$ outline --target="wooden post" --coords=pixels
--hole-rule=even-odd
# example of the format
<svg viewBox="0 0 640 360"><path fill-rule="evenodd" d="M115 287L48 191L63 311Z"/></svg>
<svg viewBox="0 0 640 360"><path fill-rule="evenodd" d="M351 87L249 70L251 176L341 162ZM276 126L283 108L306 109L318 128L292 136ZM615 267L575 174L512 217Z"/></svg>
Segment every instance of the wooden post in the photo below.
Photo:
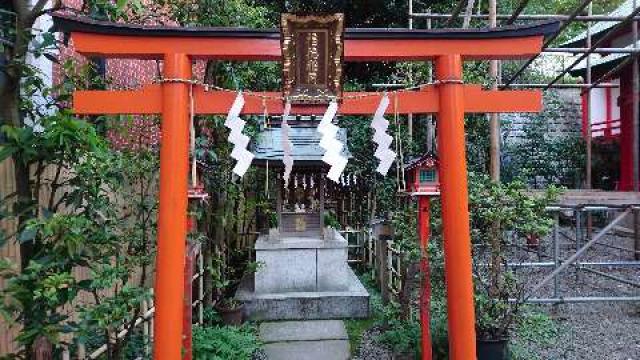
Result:
<svg viewBox="0 0 640 360"><path fill-rule="evenodd" d="M53 347L50 341L44 336L39 336L34 342L32 346L33 358L35 360L53 360Z"/></svg>
<svg viewBox="0 0 640 360"><path fill-rule="evenodd" d="M205 276L204 267L204 260L203 256L202 247L200 249L198 256L198 285L199 283L198 290L198 301L199 299L198 308L198 324L203 326L204 322L204 280ZM249 253L252 254L252 252Z"/></svg>
<svg viewBox="0 0 640 360"><path fill-rule="evenodd" d="M182 333L184 290L185 247L187 231L187 194L189 114L189 84L182 82L167 82L162 84L162 120L161 124L162 136L160 154L160 182L157 256L155 293L156 299L156 317L154 333L154 360L174 360L182 358ZM164 69L164 78L169 79L178 79L187 80L191 79L191 62L186 54L165 54Z"/></svg>
<svg viewBox="0 0 640 360"><path fill-rule="evenodd" d="M144 346L143 345L144 359L148 358L150 351L151 338L150 337L150 323L147 319L143 318L142 326ZM142 314L144 318L149 310L148 300L143 300L141 305L142 307ZM84 357L79 357L79 359L84 359ZM83 346L83 354L84 352L84 344ZM80 344L79 347L80 349Z"/></svg>
<svg viewBox="0 0 640 360"><path fill-rule="evenodd" d="M84 343L80 342L78 342L77 347L77 359L80 360L85 360L86 358L86 348ZM145 338L145 343L146 343L147 340ZM145 349L146 349L146 345L145 345ZM147 355L146 351L145 354L146 355Z"/></svg>
<svg viewBox="0 0 640 360"><path fill-rule="evenodd" d="M280 229L282 226L282 214L283 198L283 194L285 190L283 187L284 187L284 182L281 175L279 173L276 177L276 188L277 186L276 193L276 209L277 221L278 223L276 227Z"/></svg>
<svg viewBox="0 0 640 360"><path fill-rule="evenodd" d="M319 195L319 199L320 205L319 203L320 229L321 233L320 235L323 240L324 238L324 223L325 201L325 191L326 181L324 173L320 173L318 184Z"/></svg>
<svg viewBox="0 0 640 360"><path fill-rule="evenodd" d="M430 200L428 196L422 195L418 197L418 230L421 253L420 267L421 275L420 310L421 336L422 360L432 360L432 348L430 330L430 301L431 295L430 272L428 254L428 242L430 234Z"/></svg>
<svg viewBox="0 0 640 360"><path fill-rule="evenodd" d="M389 271L387 266L388 262L388 236L381 235L375 240L377 241L376 252L376 266L378 270L378 282L380 287L381 295L384 304L388 303L390 299L389 282Z"/></svg>
<svg viewBox="0 0 640 360"><path fill-rule="evenodd" d="M438 122L439 134L438 139L440 162L441 190L446 284L447 292L449 339L449 355L451 360L476 360L476 344L474 298L468 201L468 187L466 161L463 88L462 81L462 61L459 55L439 56L436 61L437 78L441 83L439 90L440 108Z"/></svg>
<svg viewBox="0 0 640 360"><path fill-rule="evenodd" d="M183 337L182 341L183 351L183 355L182 359L187 360L192 360L192 317L193 311L192 307L193 299L192 293L193 265L194 256L193 249L193 245L189 244L185 263L184 276L184 297L183 302L184 306L183 325Z"/></svg>

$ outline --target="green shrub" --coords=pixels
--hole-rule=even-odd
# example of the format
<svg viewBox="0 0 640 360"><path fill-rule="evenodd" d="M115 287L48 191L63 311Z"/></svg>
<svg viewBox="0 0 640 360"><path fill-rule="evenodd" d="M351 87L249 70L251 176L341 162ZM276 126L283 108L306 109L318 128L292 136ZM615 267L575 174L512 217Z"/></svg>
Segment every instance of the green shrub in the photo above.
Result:
<svg viewBox="0 0 640 360"><path fill-rule="evenodd" d="M411 320L409 321L400 321L394 322L390 329L381 334L379 338L380 341L390 347L393 352L397 354L411 353L412 351L418 359L420 355L421 339L421 333L420 322Z"/></svg>
<svg viewBox="0 0 640 360"><path fill-rule="evenodd" d="M198 326L193 328L193 347L194 359L199 360L247 360L251 359L253 353L260 348L260 343L257 336L255 327L245 325L241 327L223 326L216 326L206 327Z"/></svg>

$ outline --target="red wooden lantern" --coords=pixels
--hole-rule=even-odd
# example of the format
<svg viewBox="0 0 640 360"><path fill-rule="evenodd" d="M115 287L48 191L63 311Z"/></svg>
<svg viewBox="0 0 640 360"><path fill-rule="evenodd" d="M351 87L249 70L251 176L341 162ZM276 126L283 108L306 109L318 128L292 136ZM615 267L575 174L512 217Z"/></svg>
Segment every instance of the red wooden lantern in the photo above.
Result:
<svg viewBox="0 0 640 360"><path fill-rule="evenodd" d="M440 187L438 169L438 158L432 153L427 153L418 158L415 159L405 166L405 173L407 177L407 191L412 195L440 195Z"/></svg>

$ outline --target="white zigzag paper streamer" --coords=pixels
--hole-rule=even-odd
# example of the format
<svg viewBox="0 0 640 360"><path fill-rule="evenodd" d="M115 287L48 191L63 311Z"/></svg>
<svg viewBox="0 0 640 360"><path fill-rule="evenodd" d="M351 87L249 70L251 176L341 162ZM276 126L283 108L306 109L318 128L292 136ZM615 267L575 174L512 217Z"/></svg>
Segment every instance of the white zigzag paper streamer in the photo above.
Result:
<svg viewBox="0 0 640 360"><path fill-rule="evenodd" d="M344 144L337 139L336 136L340 128L332 124L332 121L336 115L338 108L337 102L333 101L329 105L317 129L322 135L320 142L320 146L325 150L322 161L330 165L331 167L327 175L328 178L337 183L339 183L341 175L346 167L348 159L341 155Z"/></svg>
<svg viewBox="0 0 640 360"><path fill-rule="evenodd" d="M283 151L284 174L283 176L285 184L285 187L288 187L289 180L292 170L293 166L292 145L289 135L290 127L288 124L288 119L290 112L291 108L291 104L287 102L285 105L284 112L282 117L281 132L281 139Z"/></svg>
<svg viewBox="0 0 640 360"><path fill-rule="evenodd" d="M246 173L254 157L254 154L247 150L250 140L250 138L242 133L246 122L239 117L245 102L242 93L239 92L228 114L224 125L231 130L227 140L234 145L231 155L237 162L233 169L233 172L241 177Z"/></svg>
<svg viewBox="0 0 640 360"><path fill-rule="evenodd" d="M384 94L374 115L371 126L375 131L373 138L373 142L377 144L378 146L374 154L375 157L380 160L379 164L376 171L382 175L385 176L389 170L395 159L397 154L389 148L393 141L393 137L386 133L390 123L383 117L390 102L388 95Z"/></svg>

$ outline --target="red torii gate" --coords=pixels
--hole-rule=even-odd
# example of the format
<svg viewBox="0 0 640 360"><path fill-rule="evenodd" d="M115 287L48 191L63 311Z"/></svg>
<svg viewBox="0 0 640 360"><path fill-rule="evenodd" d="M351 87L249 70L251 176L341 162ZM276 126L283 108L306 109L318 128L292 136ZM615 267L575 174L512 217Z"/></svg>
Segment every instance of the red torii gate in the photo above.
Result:
<svg viewBox="0 0 640 360"><path fill-rule="evenodd" d="M156 298L155 343L154 360L181 359L184 282L185 242L187 231L187 178L192 60L203 59L250 61L281 61L280 34L277 30L254 30L235 28L190 28L135 26L55 15L57 29L70 33L76 51L84 55L112 58L155 59L164 60L163 77L172 81L143 86L139 91L77 91L74 95L74 109L77 114L160 114L162 133L160 156L160 196L155 294ZM362 29L347 29L345 33L344 52L345 61L357 62L390 61L435 61L437 83L414 91L398 92L398 112L404 114L434 113L438 116L440 171L450 346L450 358L454 360L476 359L471 247L470 242L464 121L464 113L537 112L541 110L541 93L537 91L504 91L482 90L480 86L462 84L462 61L467 60L508 59L528 58L539 53L545 36L558 30L558 22L494 29L446 30ZM201 87L194 87L193 92L195 114L226 114L236 94L224 91L206 91ZM346 93L339 112L344 115L371 115L375 110L380 98L369 93ZM247 97L243 114L263 114L263 102L259 97ZM324 112L324 108L306 106L294 110L299 114L315 114ZM281 100L266 100L271 113L283 112L283 105ZM259 93L277 99L281 93Z"/></svg>

